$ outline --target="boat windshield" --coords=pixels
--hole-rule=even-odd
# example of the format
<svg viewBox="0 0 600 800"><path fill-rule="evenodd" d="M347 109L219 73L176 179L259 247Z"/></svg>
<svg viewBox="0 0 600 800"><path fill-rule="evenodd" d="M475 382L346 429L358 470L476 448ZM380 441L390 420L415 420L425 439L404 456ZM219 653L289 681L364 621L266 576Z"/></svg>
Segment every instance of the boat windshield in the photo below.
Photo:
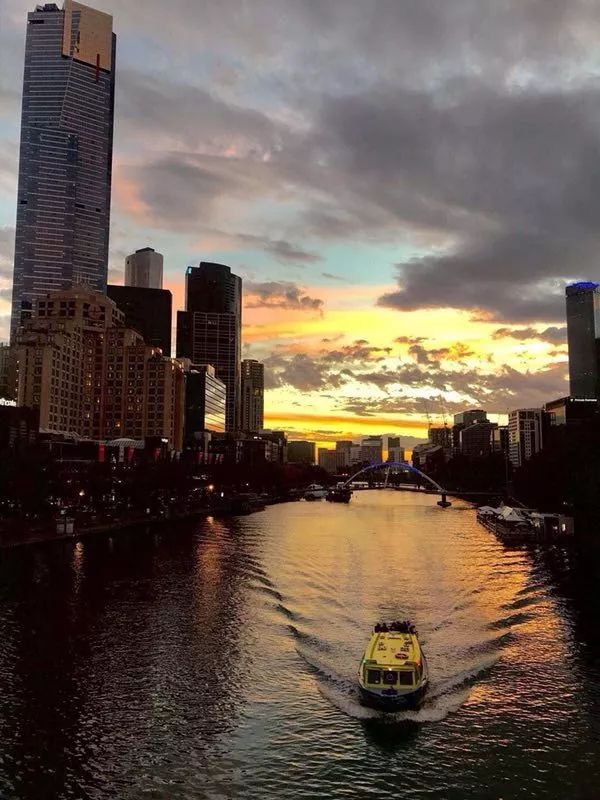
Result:
<svg viewBox="0 0 600 800"><path fill-rule="evenodd" d="M413 685L413 670L401 670L400 673L400 685Z"/></svg>
<svg viewBox="0 0 600 800"><path fill-rule="evenodd" d="M381 670L377 669L368 669L367 672L367 682L370 684L381 684Z"/></svg>

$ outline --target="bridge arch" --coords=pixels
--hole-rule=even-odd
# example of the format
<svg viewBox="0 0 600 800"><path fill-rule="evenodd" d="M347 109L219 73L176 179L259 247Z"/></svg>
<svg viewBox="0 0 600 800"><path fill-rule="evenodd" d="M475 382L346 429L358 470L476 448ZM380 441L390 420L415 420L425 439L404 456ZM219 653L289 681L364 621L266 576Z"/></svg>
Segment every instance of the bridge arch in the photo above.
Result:
<svg viewBox="0 0 600 800"><path fill-rule="evenodd" d="M436 491L445 496L448 492L429 476L417 468L406 462L384 462L376 464L372 464L362 468L345 482L344 486L348 487L361 475L373 471L387 468L389 478L389 471L394 467L404 469L426 480Z"/></svg>

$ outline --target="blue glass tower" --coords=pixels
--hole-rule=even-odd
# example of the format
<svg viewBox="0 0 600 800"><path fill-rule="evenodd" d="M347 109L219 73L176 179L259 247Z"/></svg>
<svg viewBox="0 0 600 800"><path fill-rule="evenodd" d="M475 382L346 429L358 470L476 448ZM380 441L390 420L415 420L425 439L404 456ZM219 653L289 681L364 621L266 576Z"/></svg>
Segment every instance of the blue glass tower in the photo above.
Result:
<svg viewBox="0 0 600 800"><path fill-rule="evenodd" d="M67 0L62 11L53 2L38 6L28 16L23 91L11 330L13 337L23 313L35 299L49 292L79 284L106 291L109 232L114 108L114 81L116 38L112 31L112 17L76 2Z"/></svg>

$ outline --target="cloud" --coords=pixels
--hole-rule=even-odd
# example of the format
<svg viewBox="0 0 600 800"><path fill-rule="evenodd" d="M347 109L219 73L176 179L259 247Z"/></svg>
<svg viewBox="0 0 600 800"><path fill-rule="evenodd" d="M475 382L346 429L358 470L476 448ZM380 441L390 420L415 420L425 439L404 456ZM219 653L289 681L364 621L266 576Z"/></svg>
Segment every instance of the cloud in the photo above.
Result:
<svg viewBox="0 0 600 800"><path fill-rule="evenodd" d="M555 345L562 345L566 343L567 337L567 330L566 326L552 326L540 331L532 327L522 328L511 328L505 327L495 330L492 334L492 339L513 338L520 341L538 340Z"/></svg>
<svg viewBox="0 0 600 800"><path fill-rule="evenodd" d="M11 279L13 271L14 243L14 236L15 232L13 227L4 226L0 228L0 278Z"/></svg>
<svg viewBox="0 0 600 800"><path fill-rule="evenodd" d="M246 281L244 285L246 295L254 299L246 300L245 305L249 308L278 308L309 311L315 311L322 314L324 303L322 299L312 297L306 294L303 289L293 282L281 281L268 281L264 282Z"/></svg>

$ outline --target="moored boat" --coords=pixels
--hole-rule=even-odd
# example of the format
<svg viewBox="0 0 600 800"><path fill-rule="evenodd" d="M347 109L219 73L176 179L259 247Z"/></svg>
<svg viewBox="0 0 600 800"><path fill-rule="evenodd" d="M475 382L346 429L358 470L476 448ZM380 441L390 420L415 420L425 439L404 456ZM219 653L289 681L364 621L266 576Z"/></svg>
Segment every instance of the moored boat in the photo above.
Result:
<svg viewBox="0 0 600 800"><path fill-rule="evenodd" d="M349 503L352 496L352 490L346 486L342 485L343 486L337 486L329 490L326 496L326 499L331 502L344 503Z"/></svg>
<svg viewBox="0 0 600 800"><path fill-rule="evenodd" d="M317 484L311 484L306 489L303 496L306 501L319 500L325 498L328 490L322 486Z"/></svg>
<svg viewBox="0 0 600 800"><path fill-rule="evenodd" d="M419 642L415 628L410 622L381 623L375 626L373 633L367 646L359 670L359 686L362 699L365 704L386 711L394 711L417 708L423 700L429 679L427 663Z"/></svg>

